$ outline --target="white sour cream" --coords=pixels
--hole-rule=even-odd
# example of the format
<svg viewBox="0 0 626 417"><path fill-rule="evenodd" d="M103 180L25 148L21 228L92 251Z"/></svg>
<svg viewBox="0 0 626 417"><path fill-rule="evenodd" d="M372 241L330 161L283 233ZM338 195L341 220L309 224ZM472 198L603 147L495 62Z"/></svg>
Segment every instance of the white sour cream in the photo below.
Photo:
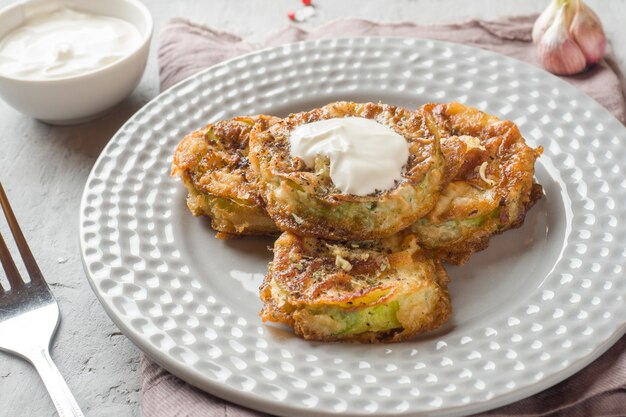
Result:
<svg viewBox="0 0 626 417"><path fill-rule="evenodd" d="M316 155L326 155L330 161L330 176L334 184L343 194L364 195L393 188L397 181L402 180L402 171L409 158L409 148L406 139L388 127L370 119L355 117L328 119L301 125L294 129L290 137L290 156L301 158L308 168L314 167Z"/></svg>
<svg viewBox="0 0 626 417"><path fill-rule="evenodd" d="M0 42L0 74L25 79L56 79L88 73L116 62L134 50L141 41L139 30L131 24L121 19L108 16L79 12L65 7L51 12L40 14L26 20L23 25L8 33Z"/></svg>

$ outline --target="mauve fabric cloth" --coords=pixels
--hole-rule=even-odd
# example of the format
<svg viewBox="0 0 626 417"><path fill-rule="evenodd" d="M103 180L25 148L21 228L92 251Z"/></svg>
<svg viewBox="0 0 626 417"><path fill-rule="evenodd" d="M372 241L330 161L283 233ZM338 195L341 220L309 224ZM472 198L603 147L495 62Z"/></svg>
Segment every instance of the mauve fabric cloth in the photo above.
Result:
<svg viewBox="0 0 626 417"><path fill-rule="evenodd" d="M365 36L385 36L434 39L460 43L489 50L539 66L530 35L535 16L518 16L491 21L477 20L450 24L421 26L410 23L379 23L358 19L343 19L326 24L310 31L291 26L270 35L260 42L245 41L235 35L223 32L180 18L173 19L162 29L158 54L160 70L161 89L165 90L176 83L208 67L230 58L257 50L282 44L314 39ZM617 119L626 125L626 107L624 95L626 91L622 75L613 57L610 53L602 63L580 75L561 77L592 97L614 114Z"/></svg>
<svg viewBox="0 0 626 417"><path fill-rule="evenodd" d="M229 58L263 48L286 43L312 39L359 36L388 36L435 39L456 42L491 50L537 65L530 37L531 27L536 16L519 16L490 21L474 20L461 23L427 26L420 26L410 23L379 23L356 19L345 19L329 23L311 31L306 31L294 26L279 31L258 42L248 42L232 34L222 32L179 18L172 19L163 29L160 36L159 59L161 86L163 90L203 69ZM494 417L544 417L626 417L626 337L624 337L597 360L570 378L536 395L506 406L479 415ZM264 416L264 414L235 405L194 388L169 373L145 356L142 356L143 396L143 410L145 417L161 417L182 416L197 417L214 416L225 417ZM609 58L582 75L563 78L591 96L613 113L622 123L626 123L626 110L622 77L614 60Z"/></svg>

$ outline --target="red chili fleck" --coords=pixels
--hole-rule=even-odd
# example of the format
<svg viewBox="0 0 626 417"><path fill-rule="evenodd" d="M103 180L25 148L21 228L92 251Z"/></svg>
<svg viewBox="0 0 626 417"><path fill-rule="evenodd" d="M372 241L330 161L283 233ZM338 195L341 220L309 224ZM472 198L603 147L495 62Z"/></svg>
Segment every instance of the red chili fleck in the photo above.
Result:
<svg viewBox="0 0 626 417"><path fill-rule="evenodd" d="M295 21L295 12L293 11L291 11L287 13L287 15L290 20Z"/></svg>
<svg viewBox="0 0 626 417"><path fill-rule="evenodd" d="M310 6L312 2L311 0L302 0L302 3L306 6Z"/></svg>

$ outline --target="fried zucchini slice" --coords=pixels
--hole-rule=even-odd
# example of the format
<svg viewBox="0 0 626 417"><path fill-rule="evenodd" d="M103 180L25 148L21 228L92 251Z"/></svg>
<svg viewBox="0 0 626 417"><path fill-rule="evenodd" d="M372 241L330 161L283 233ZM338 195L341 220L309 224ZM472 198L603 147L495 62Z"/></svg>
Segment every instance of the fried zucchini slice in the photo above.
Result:
<svg viewBox="0 0 626 417"><path fill-rule="evenodd" d="M437 255L452 263L463 264L472 253L486 248L491 236L522 224L526 213L542 195L542 188L533 181L535 162L542 152L541 148L533 149L528 146L516 125L510 121L504 121L473 108L454 102L440 105L430 104L423 106L423 111L432 114L436 123L432 126L433 132L439 139L446 164L445 186L433 210L409 229L417 235L422 246L435 251Z"/></svg>
<svg viewBox="0 0 626 417"><path fill-rule="evenodd" d="M331 241L315 238L304 238L285 231L275 243L273 260L261 288L261 296L264 306L260 314L264 321L284 323L293 328L296 334L308 340L327 341L354 341L368 343L401 341L423 332L437 328L446 322L451 314L451 305L447 289L448 277L439 260L427 257L418 246L416 236L401 233L379 241Z"/></svg>
<svg viewBox="0 0 626 417"><path fill-rule="evenodd" d="M217 236L224 238L234 235L275 234L279 231L265 210L263 201L260 197L254 175L251 175L248 157L250 131L256 127L261 131L280 120L274 117L261 115L246 117L236 117L230 120L220 121L188 134L179 144L174 154L172 173L180 178L188 191L187 206L194 215L208 215L211 219L212 227L219 232Z"/></svg>
<svg viewBox="0 0 626 417"><path fill-rule="evenodd" d="M259 178L268 212L280 229L303 236L318 237L332 240L371 239L389 236L407 227L430 211L437 200L444 172L443 160L438 141L433 138L421 111L413 112L396 106L370 103L337 102L306 112L293 114L265 130L256 129L252 132L250 142L250 161ZM321 120L344 117L361 117L371 119L389 127L406 139L409 144L409 158L402 172L402 180L397 183L394 188L362 196L342 194L331 181L328 157L318 156L314 168L307 168L301 159L290 157L289 136L297 126Z"/></svg>

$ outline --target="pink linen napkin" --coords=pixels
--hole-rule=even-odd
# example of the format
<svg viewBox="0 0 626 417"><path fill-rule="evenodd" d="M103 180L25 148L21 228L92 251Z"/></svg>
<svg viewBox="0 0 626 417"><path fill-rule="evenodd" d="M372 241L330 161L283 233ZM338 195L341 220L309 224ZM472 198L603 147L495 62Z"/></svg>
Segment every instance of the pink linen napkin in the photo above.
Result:
<svg viewBox="0 0 626 417"><path fill-rule="evenodd" d="M160 35L159 58L161 89L165 90L180 81L210 66L230 58L257 50L282 44L314 39L366 36L386 36L435 39L460 43L489 50L539 66L530 35L535 16L518 16L491 21L475 20L459 23L425 26L419 26L412 23L379 23L358 19L343 19L326 24L311 31L306 31L295 26L291 26L270 35L260 42L248 42L232 34L223 32L180 18L174 18L164 27ZM582 74L562 78L574 85L596 100L615 115L617 119L626 125L626 106L624 94L626 87L623 83L623 77L613 56L609 55L601 64Z"/></svg>
<svg viewBox="0 0 626 417"><path fill-rule="evenodd" d="M521 16L490 21L476 20L454 24L420 26L410 23L379 23L356 19L339 20L309 31L292 26L270 35L260 42L247 42L232 34L222 32L179 18L172 19L161 31L159 55L161 86L163 90L203 69L226 59L262 48L301 40L358 36L397 36L435 39L456 42L487 49L537 65L534 49L530 41L531 26L537 16ZM609 351L577 374L551 388L531 397L481 415L487 416L516 417L575 417L626 416L626 337L622 337ZM263 416L264 414L235 405L205 393L189 385L167 372L145 356L142 357L143 393L143 409L145 417L193 416L250 417ZM626 107L621 73L610 55L604 62L582 75L563 78L588 94L614 114L621 122L626 124Z"/></svg>

